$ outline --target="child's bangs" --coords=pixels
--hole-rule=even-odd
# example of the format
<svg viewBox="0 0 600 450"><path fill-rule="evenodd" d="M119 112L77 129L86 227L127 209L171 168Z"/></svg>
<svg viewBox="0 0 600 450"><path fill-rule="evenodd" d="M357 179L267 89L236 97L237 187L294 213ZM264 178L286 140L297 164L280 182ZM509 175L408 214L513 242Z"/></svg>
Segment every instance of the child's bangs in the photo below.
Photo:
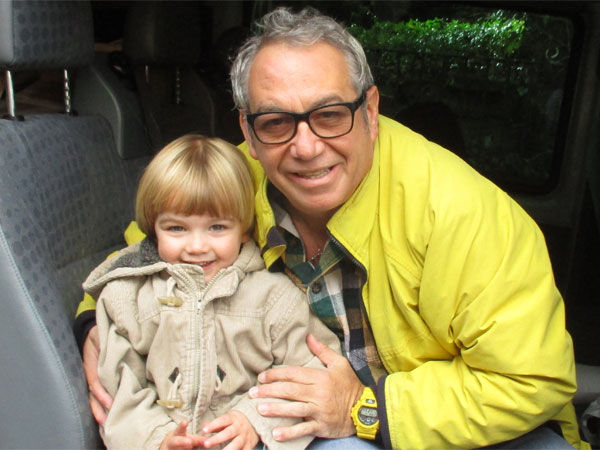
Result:
<svg viewBox="0 0 600 450"><path fill-rule="evenodd" d="M193 174L188 173L185 177L173 179L169 186L165 186L164 192L169 194L168 198L165 194L165 201L162 209L185 215L200 214L207 214L214 217L231 218L241 219L240 214L240 206L235 195L235 187L228 186L220 180L219 174L213 173L209 176L204 170Z"/></svg>

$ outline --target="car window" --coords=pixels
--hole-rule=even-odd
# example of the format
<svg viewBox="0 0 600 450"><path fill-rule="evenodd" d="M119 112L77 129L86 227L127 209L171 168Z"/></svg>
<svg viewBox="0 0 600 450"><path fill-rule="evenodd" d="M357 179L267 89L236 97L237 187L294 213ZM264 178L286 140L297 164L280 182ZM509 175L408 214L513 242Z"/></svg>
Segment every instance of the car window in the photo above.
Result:
<svg viewBox="0 0 600 450"><path fill-rule="evenodd" d="M496 6L444 3L416 2L393 21L368 11L349 28L364 46L381 95L381 112L396 119L455 152L482 173L505 189L514 193L550 191L556 182L563 151L565 130L561 129L560 115L568 113L568 103L571 96L569 78L573 76L576 41L575 25L571 17L500 8Z"/></svg>

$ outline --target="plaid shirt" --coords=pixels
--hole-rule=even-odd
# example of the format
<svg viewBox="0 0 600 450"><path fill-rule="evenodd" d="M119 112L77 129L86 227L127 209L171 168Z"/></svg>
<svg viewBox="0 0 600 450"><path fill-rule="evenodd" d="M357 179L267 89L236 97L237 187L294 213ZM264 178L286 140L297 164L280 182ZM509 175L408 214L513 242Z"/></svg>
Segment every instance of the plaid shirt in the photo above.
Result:
<svg viewBox="0 0 600 450"><path fill-rule="evenodd" d="M268 232L267 247L285 245L286 249L282 256L282 264L272 266L273 270L284 270L299 288L308 293L309 304L314 312L339 338L344 353L363 384L374 387L378 379L386 373L377 352L374 340L361 298L361 291L366 275L363 269L333 240L328 241L317 264L306 261L304 247L288 213L280 205L282 195L273 188L268 191L277 226Z"/></svg>

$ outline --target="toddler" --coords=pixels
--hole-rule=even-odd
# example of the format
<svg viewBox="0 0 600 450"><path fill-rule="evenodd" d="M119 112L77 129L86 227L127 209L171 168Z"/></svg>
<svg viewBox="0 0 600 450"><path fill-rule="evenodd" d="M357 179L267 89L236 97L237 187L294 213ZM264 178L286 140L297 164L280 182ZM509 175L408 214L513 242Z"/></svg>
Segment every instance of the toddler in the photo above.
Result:
<svg viewBox="0 0 600 450"><path fill-rule="evenodd" d="M339 352L339 340L310 311L304 294L284 274L267 272L259 250L251 238L254 219L254 193L252 177L246 159L238 149L222 140L195 135L187 135L172 142L159 152L147 167L140 181L136 199L136 219L146 238L109 258L93 271L84 284L84 289L98 300L97 321L101 345L99 364L100 380L114 400L101 433L107 448L209 448L233 442L241 448L254 448L260 441L269 448L305 448L311 440L306 437L283 443L276 442L271 435L273 427L294 424L294 419L262 417L256 410L257 401L249 398L246 391L257 384L258 373L277 365L323 367L319 359L310 352L304 340L309 333Z"/></svg>

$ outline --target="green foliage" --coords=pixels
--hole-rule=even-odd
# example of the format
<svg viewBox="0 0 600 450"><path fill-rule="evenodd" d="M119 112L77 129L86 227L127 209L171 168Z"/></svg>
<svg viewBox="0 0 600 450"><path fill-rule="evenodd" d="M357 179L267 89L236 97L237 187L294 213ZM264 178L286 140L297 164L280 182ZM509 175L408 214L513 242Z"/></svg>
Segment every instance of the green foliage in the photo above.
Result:
<svg viewBox="0 0 600 450"><path fill-rule="evenodd" d="M396 96L398 86L412 81L444 78L444 85L474 89L479 85L484 90L489 89L489 83L510 83L523 93L528 80L524 79L533 70L519 62L526 28L526 16L508 17L500 10L484 16L472 17L468 20L451 19L438 17L427 20L412 19L399 22L379 21L375 18L372 26L368 28L353 24L348 29L363 45L383 95L391 97Z"/></svg>
<svg viewBox="0 0 600 450"><path fill-rule="evenodd" d="M511 56L520 48L526 20L514 18L495 18L474 22L469 22L439 18L422 21L414 19L396 23L384 21L376 23L369 29L356 25L349 26L349 30L363 45L367 49L390 50L401 50L406 52L427 54L436 53L442 53L448 55L461 55L465 53L475 56L502 58Z"/></svg>

